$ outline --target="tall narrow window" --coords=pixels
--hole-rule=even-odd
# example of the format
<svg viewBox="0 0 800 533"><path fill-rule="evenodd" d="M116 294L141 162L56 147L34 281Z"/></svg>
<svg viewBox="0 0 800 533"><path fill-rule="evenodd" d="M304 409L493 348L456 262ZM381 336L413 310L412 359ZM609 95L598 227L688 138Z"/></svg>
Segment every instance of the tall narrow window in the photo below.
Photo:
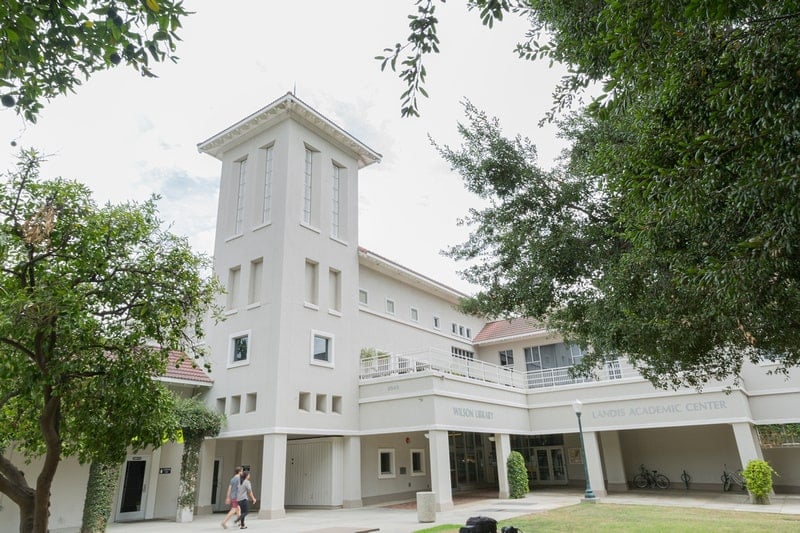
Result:
<svg viewBox="0 0 800 533"><path fill-rule="evenodd" d="M273 155L273 147L269 146L264 149L265 164L264 177L264 182L263 201L261 222L266 223L270 222L271 218L272 173Z"/></svg>
<svg viewBox="0 0 800 533"><path fill-rule="evenodd" d="M250 276L248 294L248 304L255 304L261 301L263 270L263 258L259 258L250 262Z"/></svg>
<svg viewBox="0 0 800 533"><path fill-rule="evenodd" d="M341 168L334 164L332 167L332 188L331 225L331 237L340 238L340 211L341 173Z"/></svg>
<svg viewBox="0 0 800 533"><path fill-rule="evenodd" d="M227 303L226 307L230 310L238 308L238 294L239 292L241 268L237 266L229 270L227 288Z"/></svg>
<svg viewBox="0 0 800 533"><path fill-rule="evenodd" d="M238 182L236 208L235 219L235 235L242 234L244 222L245 200L246 173L247 165L247 159L243 159L237 163L238 171Z"/></svg>
<svg viewBox="0 0 800 533"><path fill-rule="evenodd" d="M307 259L305 263L305 303L317 307L319 302L318 263Z"/></svg>
<svg viewBox="0 0 800 533"><path fill-rule="evenodd" d="M342 305L341 292L341 272L331 268L329 271L329 309L337 312L341 312Z"/></svg>
<svg viewBox="0 0 800 533"><path fill-rule="evenodd" d="M313 151L307 148L306 147L305 152L304 188L303 221L306 223L311 223L312 205L312 191L313 183L312 179L313 165Z"/></svg>

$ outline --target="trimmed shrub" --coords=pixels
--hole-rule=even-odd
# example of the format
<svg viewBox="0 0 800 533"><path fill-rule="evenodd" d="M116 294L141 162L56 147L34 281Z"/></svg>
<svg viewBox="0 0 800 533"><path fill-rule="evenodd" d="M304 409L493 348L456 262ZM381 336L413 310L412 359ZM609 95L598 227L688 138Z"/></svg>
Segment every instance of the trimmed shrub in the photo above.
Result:
<svg viewBox="0 0 800 533"><path fill-rule="evenodd" d="M507 462L508 479L510 495L511 498L523 498L529 492L528 475L523 456L517 451L512 451L509 455Z"/></svg>
<svg viewBox="0 0 800 533"><path fill-rule="evenodd" d="M769 504L769 496L772 491L772 480L773 474L777 474L771 466L764 460L757 459L749 461L742 474L746 482L747 489L751 495L751 502L757 504Z"/></svg>

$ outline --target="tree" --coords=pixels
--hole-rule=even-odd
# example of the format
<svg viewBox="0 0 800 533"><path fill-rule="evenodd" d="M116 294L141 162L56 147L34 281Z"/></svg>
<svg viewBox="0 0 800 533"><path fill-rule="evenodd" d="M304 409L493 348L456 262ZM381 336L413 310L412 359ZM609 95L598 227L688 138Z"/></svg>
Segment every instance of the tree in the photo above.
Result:
<svg viewBox="0 0 800 533"><path fill-rule="evenodd" d="M201 323L218 290L217 282L202 278L209 260L192 252L186 240L161 230L154 198L144 203L96 206L85 186L65 179L41 180L38 174L40 158L34 151L21 152L17 170L6 175L0 194L0 256L3 262L0 271L0 490L20 506L20 532L46 532L51 484L61 458L75 456L80 460L111 464L122 460L128 447L158 446L175 426L172 394L152 376L164 374L169 349L202 356L193 349L202 333ZM29 485L20 466L12 463L6 452L12 446L25 458L42 457L42 466L34 487Z"/></svg>
<svg viewBox="0 0 800 533"><path fill-rule="evenodd" d="M551 120L560 120L563 134L573 142L571 152L538 197L524 176L531 168L489 146L467 168L456 158L451 164L477 182L506 209L472 218L484 227L469 246L454 249L456 256L487 259L487 270L468 270L487 289L471 305L491 315L531 312L574 340L593 347L585 366L625 353L656 385L700 384L739 373L744 360L776 359L782 372L800 363L800 348L795 341L800 330L800 201L800 160L796 157L800 143L796 127L800 114L800 76L795 59L800 52L800 4L796 2L694 0L683 2L567 2L532 0L528 3L470 1L489 17L515 11L531 18L532 30L517 50L524 58L565 62L572 72L557 89ZM577 186L587 212L529 228L535 210L559 214L561 196ZM560 113L579 102L592 83L600 94L573 116ZM511 249L512 237L529 253L534 248L546 264L536 264ZM504 213L505 231L492 233L490 217ZM506 192L508 181L521 188L519 199ZM505 170L491 162L515 162ZM578 223L580 232L570 236L570 225ZM495 174L481 173L485 163ZM544 276L562 274L548 283ZM552 242L559 233L565 240Z"/></svg>
<svg viewBox="0 0 800 533"><path fill-rule="evenodd" d="M180 518L183 511L193 512L197 501L196 493L198 480L200 448L205 438L218 436L224 421L224 416L210 409L202 402L193 398L179 398L176 407L176 414L183 439L184 445L181 464L180 490L178 500L178 517Z"/></svg>
<svg viewBox="0 0 800 533"><path fill-rule="evenodd" d="M93 73L124 63L138 70L144 76L153 77L149 62L175 61L174 51L182 18L188 15L180 0L77 0L55 3L50 2L9 0L0 5L0 91L3 106L16 108L17 113L34 123L43 105L42 101L72 91Z"/></svg>

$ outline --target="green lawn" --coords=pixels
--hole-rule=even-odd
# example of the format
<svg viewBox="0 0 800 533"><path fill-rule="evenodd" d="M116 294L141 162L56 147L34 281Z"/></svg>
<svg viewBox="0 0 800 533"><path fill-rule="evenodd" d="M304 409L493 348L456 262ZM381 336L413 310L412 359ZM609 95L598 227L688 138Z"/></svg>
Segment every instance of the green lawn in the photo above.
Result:
<svg viewBox="0 0 800 533"><path fill-rule="evenodd" d="M671 533L746 532L795 533L800 531L800 515L785 515L757 512L743 512L693 508L604 504L593 505L580 504L503 521L498 524L498 533L501 526L513 525L526 533L541 532L611 532ZM460 525L443 525L419 530L415 533L457 533Z"/></svg>

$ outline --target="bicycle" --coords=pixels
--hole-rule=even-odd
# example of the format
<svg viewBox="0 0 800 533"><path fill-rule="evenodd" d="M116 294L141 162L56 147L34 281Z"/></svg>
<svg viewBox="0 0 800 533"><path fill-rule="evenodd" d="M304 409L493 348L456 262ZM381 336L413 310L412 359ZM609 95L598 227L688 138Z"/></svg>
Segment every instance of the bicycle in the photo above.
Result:
<svg viewBox="0 0 800 533"><path fill-rule="evenodd" d="M729 492L734 484L739 485L741 491L746 491L746 483L742 475L742 469L732 472L727 471L727 467L728 466L724 465L724 469L721 478L723 485L723 492Z"/></svg>
<svg viewBox="0 0 800 533"><path fill-rule="evenodd" d="M657 488L666 490L670 487L671 483L669 479L663 474L659 474L656 470L650 471L646 469L643 463L640 468L640 473L634 476L633 482L636 487L641 489L646 488Z"/></svg>

